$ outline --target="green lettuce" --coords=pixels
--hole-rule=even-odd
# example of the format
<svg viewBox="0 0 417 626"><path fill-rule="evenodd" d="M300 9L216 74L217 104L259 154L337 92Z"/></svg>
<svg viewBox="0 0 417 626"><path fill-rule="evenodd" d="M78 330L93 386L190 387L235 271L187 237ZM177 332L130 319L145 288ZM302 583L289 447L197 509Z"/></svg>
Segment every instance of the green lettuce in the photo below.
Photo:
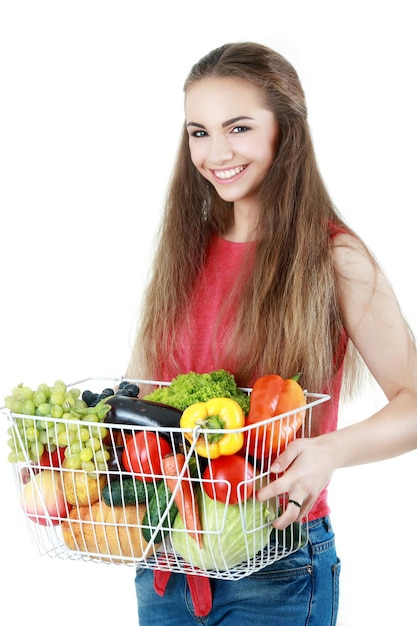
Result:
<svg viewBox="0 0 417 626"><path fill-rule="evenodd" d="M246 416L249 410L249 397L247 393L238 388L234 377L231 373L222 369L202 374L191 372L185 374L181 374L174 378L169 385L158 388L144 398L144 399L165 404L184 410L189 406L198 402L205 402L211 398L222 397L232 398L239 403Z"/></svg>
<svg viewBox="0 0 417 626"><path fill-rule="evenodd" d="M226 571L244 562L252 559L267 545L272 528L269 522L270 513L267 507L263 504L251 499L241 504L227 505L209 498L203 490L197 489L196 495L203 533L203 545L201 549L192 536L185 531L183 521L179 513L174 520L171 538L172 547L176 553L195 567L206 570Z"/></svg>

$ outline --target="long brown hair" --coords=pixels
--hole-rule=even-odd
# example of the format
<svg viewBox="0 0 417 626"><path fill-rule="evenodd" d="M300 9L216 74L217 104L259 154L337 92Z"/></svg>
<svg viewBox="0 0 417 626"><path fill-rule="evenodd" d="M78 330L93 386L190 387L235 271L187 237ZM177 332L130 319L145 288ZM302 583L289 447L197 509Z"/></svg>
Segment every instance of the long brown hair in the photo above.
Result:
<svg viewBox="0 0 417 626"><path fill-rule="evenodd" d="M315 392L327 385L339 365L338 354L343 329L331 256L332 244L329 227L344 225L327 192L318 168L309 131L304 93L295 70L285 58L267 47L254 43L232 43L216 48L193 66L185 82L184 91L196 82L208 77L235 77L249 81L262 93L265 106L272 111L279 126L280 137L274 161L259 193L259 216L256 233L256 254L249 277L239 294L235 325L225 352L225 364L232 353L237 364L235 376L239 384L245 385L256 376L277 371L286 378L302 370L304 386ZM175 367L176 328L187 313L187 304L204 262L207 249L214 234L223 235L228 229L233 219L232 205L222 200L191 163L187 134L185 123L168 192L151 279L143 303L142 320L129 371L152 377L157 375L161 355Z"/></svg>

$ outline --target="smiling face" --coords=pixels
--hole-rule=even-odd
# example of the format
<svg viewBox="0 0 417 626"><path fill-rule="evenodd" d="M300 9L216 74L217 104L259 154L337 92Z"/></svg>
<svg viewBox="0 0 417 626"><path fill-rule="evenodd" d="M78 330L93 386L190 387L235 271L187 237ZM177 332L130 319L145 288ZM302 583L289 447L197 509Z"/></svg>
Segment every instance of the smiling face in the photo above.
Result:
<svg viewBox="0 0 417 626"><path fill-rule="evenodd" d="M252 84L239 78L222 77L218 78L210 77L197 81L187 91L185 101L185 111L191 159L197 169L214 187L223 200L234 203L235 208L256 208L256 194L270 168L275 155L278 138L278 126L273 114L264 104L260 92Z"/></svg>

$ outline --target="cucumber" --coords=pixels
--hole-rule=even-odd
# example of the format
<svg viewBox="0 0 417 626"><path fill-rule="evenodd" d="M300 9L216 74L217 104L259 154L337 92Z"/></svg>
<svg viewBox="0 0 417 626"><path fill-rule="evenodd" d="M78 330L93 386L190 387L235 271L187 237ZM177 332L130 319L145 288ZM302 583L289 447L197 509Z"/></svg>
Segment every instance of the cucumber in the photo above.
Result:
<svg viewBox="0 0 417 626"><path fill-rule="evenodd" d="M150 501L155 493L156 487L153 482L146 483L133 477L125 477L118 480L113 480L104 487L102 491L102 498L106 505L111 506L119 506L130 505L138 503L145 503Z"/></svg>
<svg viewBox="0 0 417 626"><path fill-rule="evenodd" d="M159 523L162 516L166 510L170 498L172 494L166 485L163 479L158 484L154 494L152 497L142 520L142 533L145 540L149 543L155 530ZM168 516L164 519L163 526L165 528L160 529L154 539L154 543L161 543L169 528L171 528L175 518L178 513L178 506L173 501Z"/></svg>

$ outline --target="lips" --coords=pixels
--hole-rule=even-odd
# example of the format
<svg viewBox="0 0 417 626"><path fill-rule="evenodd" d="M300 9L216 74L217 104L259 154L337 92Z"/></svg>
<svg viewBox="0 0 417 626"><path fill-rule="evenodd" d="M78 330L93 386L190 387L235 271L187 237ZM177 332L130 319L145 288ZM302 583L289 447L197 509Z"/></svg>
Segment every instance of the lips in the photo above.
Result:
<svg viewBox="0 0 417 626"><path fill-rule="evenodd" d="M229 180L233 178L242 172L248 166L244 165L243 165L232 168L231 168L223 170L213 170L213 172L216 178L222 180Z"/></svg>

